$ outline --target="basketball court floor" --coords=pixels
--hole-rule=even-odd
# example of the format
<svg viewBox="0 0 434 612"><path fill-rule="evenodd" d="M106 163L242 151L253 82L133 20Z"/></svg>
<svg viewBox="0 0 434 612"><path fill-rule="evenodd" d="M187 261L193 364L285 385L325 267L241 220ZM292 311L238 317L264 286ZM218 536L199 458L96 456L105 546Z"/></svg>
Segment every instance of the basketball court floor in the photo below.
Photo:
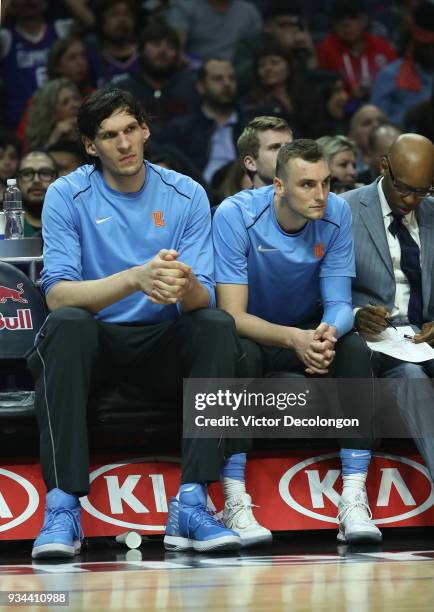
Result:
<svg viewBox="0 0 434 612"><path fill-rule="evenodd" d="M234 553L224 553L211 555L164 552L161 537L144 538L140 549L128 549L111 538L95 538L87 540L83 553L71 562L31 561L31 542L0 542L0 610L12 610L8 597L17 592L26 596L19 605L20 609L43 610L50 608L41 602L31 604L30 592L44 593L46 601L53 592L65 592L65 605L52 604L51 609L81 611L178 610L243 612L252 611L287 611L374 612L434 611L434 528L416 529L384 529L384 543L373 546L347 546L336 543L334 531L284 533L276 535L271 546Z"/></svg>

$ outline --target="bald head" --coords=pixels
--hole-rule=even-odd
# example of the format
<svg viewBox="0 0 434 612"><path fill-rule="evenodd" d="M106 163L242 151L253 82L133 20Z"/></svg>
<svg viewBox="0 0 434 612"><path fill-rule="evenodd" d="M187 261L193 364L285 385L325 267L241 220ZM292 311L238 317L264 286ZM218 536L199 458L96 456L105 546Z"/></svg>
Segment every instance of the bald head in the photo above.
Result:
<svg viewBox="0 0 434 612"><path fill-rule="evenodd" d="M434 150L432 142L426 137L416 134L401 134L395 141L390 148L388 156L396 177L401 179L406 184L416 187L420 187L431 186L434 172Z"/></svg>
<svg viewBox="0 0 434 612"><path fill-rule="evenodd" d="M369 135L371 131L381 125L387 123L387 118L383 111L377 106L370 104L365 104L358 109L351 118L350 127L350 138L355 141L357 145L363 152L367 150L369 146Z"/></svg>
<svg viewBox="0 0 434 612"><path fill-rule="evenodd" d="M432 142L423 136L415 134L401 134L390 148L387 158L382 158L381 167L384 178L383 189L390 207L395 214L405 215L417 208L429 192L433 183L434 167L434 150Z"/></svg>
<svg viewBox="0 0 434 612"><path fill-rule="evenodd" d="M388 154L391 146L402 133L402 130L397 126L389 124L385 124L373 129L369 136L369 146L375 155L380 157Z"/></svg>

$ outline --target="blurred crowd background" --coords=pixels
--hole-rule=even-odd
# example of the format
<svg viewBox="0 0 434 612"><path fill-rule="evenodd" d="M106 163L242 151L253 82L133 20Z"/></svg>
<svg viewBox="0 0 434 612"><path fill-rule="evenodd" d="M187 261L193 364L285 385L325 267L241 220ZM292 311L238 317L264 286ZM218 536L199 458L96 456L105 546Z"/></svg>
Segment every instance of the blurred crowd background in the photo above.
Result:
<svg viewBox="0 0 434 612"><path fill-rule="evenodd" d="M40 213L49 183L86 162L76 134L76 117L82 98L99 87L114 86L131 91L141 100L148 114L152 137L145 153L148 160L191 176L207 189L212 206L241 189L252 187L252 178L236 145L241 132L257 116L285 119L295 137L320 138L333 174L333 189L338 192L371 182L379 174L379 159L402 131L419 133L434 139L434 1L418 0L3 0L0 39L0 131L0 197L7 179L17 175L27 213L27 236L40 230Z"/></svg>

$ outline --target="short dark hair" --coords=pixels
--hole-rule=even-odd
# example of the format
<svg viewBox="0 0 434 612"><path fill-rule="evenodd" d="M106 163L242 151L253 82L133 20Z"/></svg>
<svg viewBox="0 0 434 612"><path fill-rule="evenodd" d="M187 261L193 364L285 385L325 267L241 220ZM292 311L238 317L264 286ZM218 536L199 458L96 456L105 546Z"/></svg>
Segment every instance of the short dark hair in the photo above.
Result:
<svg viewBox="0 0 434 612"><path fill-rule="evenodd" d="M297 139L290 143L286 144L281 147L277 156L276 171L276 176L280 178L285 178L288 174L288 162L292 159L299 158L310 163L314 163L324 159L324 154L321 147L315 140L309 139Z"/></svg>
<svg viewBox="0 0 434 612"><path fill-rule="evenodd" d="M364 7L362 3L358 0L336 0L332 8L332 16L335 21L339 21L346 18L354 18L358 17L364 13Z"/></svg>
<svg viewBox="0 0 434 612"><path fill-rule="evenodd" d="M124 110L136 118L139 123L148 122L148 117L139 100L128 91L117 88L103 88L94 92L85 98L78 111L77 120L78 129L81 136L86 136L92 140L95 138L98 129L103 121L110 116L117 110Z"/></svg>
<svg viewBox="0 0 434 612"><path fill-rule="evenodd" d="M164 40L171 46L179 52L181 46L179 36L176 30L164 23L156 22L157 23L152 23L144 28L140 37L139 46L139 53L142 53L144 45L148 42L156 42Z"/></svg>
<svg viewBox="0 0 434 612"><path fill-rule="evenodd" d="M150 122L147 115L139 100L132 94L125 90L111 87L97 90L85 98L78 111L77 120L77 124L82 144L84 135L93 141L102 122L116 111L123 110L134 117L141 124L144 122ZM87 160L99 169L101 168L101 164L100 159L88 156L83 145L83 152Z"/></svg>
<svg viewBox="0 0 434 612"><path fill-rule="evenodd" d="M123 4L127 5L130 11L134 18L137 18L137 13L136 6L134 0L93 0L92 5L92 11L97 17L94 27L96 33L98 37L103 37L103 29L105 14L114 6L118 4Z"/></svg>
<svg viewBox="0 0 434 612"><path fill-rule="evenodd" d="M74 155L78 159L82 160L82 164L86 163L87 159L83 151L78 142L71 141L65 140L61 140L50 145L45 149L47 153L65 152Z"/></svg>
<svg viewBox="0 0 434 612"><path fill-rule="evenodd" d="M44 150L37 148L35 148L26 153L19 161L18 170L20 170L23 162L30 156L35 155L43 155L48 158L51 162L53 166L53 168L58 174L58 168L57 164L55 160L50 153Z"/></svg>
<svg viewBox="0 0 434 612"><path fill-rule="evenodd" d="M260 144L258 136L258 132L263 132L267 130L282 131L288 131L291 135L292 131L285 119L273 116L260 116L253 118L244 129L237 141L237 148L240 159L243 160L246 155L250 155L255 159L257 159L259 152Z"/></svg>
<svg viewBox="0 0 434 612"><path fill-rule="evenodd" d="M291 2L279 0L271 0L263 10L262 12L264 21L270 20L278 16L298 16L301 20L302 14L303 16L302 1L300 0L291 0Z"/></svg>
<svg viewBox="0 0 434 612"><path fill-rule="evenodd" d="M230 59L222 57L212 57L208 58L202 63L197 72L197 80L200 81L204 81L207 75L207 68L210 63L214 61L220 62L224 62L229 63L233 68L233 63Z"/></svg>

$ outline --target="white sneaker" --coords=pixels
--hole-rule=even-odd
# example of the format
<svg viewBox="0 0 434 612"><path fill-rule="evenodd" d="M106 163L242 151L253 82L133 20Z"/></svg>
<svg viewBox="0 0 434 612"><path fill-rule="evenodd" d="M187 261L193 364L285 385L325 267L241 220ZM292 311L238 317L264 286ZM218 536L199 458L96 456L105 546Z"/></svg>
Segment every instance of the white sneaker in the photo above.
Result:
<svg viewBox="0 0 434 612"><path fill-rule="evenodd" d="M252 500L250 495L246 493L231 496L225 503L223 514L223 522L226 527L238 533L241 539L241 546L243 547L272 542L272 535L270 531L258 523L255 518L252 511Z"/></svg>
<svg viewBox="0 0 434 612"><path fill-rule="evenodd" d="M349 492L342 495L338 505L339 531L337 537L338 541L350 543L365 543L378 542L382 541L382 536L381 532L374 524L372 520L372 513L369 507L367 496L365 491Z"/></svg>

